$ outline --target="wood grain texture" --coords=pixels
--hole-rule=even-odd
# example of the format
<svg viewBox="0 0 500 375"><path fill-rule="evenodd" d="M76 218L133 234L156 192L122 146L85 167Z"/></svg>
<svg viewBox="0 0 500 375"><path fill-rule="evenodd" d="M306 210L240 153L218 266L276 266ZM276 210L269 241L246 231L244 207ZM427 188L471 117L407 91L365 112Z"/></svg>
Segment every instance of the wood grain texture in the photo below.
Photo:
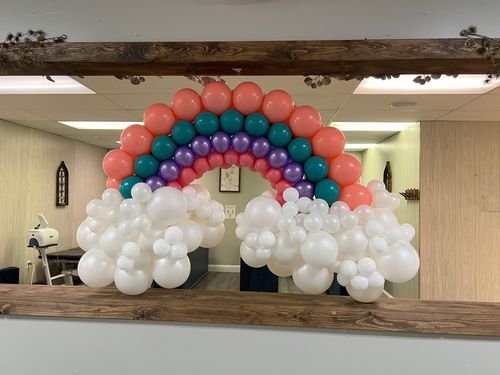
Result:
<svg viewBox="0 0 500 375"><path fill-rule="evenodd" d="M88 287L8 285L0 285L0 312L5 315L51 317L165 321L223 324L240 324L333 329L366 330L373 331L468 335L500 336L500 303L446 302L414 300L384 300L371 304L359 304L348 297L320 296L288 294L215 291L151 289L141 296L124 296L114 288L92 289Z"/></svg>
<svg viewBox="0 0 500 375"><path fill-rule="evenodd" d="M420 271L420 296L424 299L479 301L496 302L500 300L500 122L421 122L421 156L420 247L421 266Z"/></svg>
<svg viewBox="0 0 500 375"><path fill-rule="evenodd" d="M15 55L7 50L5 67L8 74L59 74L63 73L73 75L133 75L137 74L150 75L170 75L203 74L237 75L234 69L242 69L242 75L296 75L324 73L375 75L379 74L426 73L485 73L490 67L487 61L465 45L465 39L425 39L403 40L393 39L389 40L341 40L307 41L201 42L71 42L44 46L33 51L33 56L44 65L29 65L20 67L13 63Z"/></svg>

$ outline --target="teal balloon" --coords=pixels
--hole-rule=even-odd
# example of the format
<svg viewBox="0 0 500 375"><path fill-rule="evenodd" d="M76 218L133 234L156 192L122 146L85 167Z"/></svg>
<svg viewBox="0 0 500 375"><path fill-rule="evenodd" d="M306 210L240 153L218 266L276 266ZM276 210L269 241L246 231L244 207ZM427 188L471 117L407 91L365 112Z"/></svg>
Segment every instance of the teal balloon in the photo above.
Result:
<svg viewBox="0 0 500 375"><path fill-rule="evenodd" d="M312 144L308 139L304 138L294 138L288 145L287 149L290 157L294 162L302 163L308 159L312 154Z"/></svg>
<svg viewBox="0 0 500 375"><path fill-rule="evenodd" d="M138 157L134 162L134 169L136 175L142 178L146 178L157 174L159 165L159 161L153 156L149 154L145 154L147 155L142 155Z"/></svg>
<svg viewBox="0 0 500 375"><path fill-rule="evenodd" d="M196 131L192 123L184 120L176 123L173 127L171 136L174 141L177 145L188 145L196 135Z"/></svg>
<svg viewBox="0 0 500 375"><path fill-rule="evenodd" d="M338 184L334 181L328 178L326 178L316 183L315 190L315 197L318 198L323 199L330 205L339 199L340 192L340 188Z"/></svg>
<svg viewBox="0 0 500 375"><path fill-rule="evenodd" d="M325 159L317 156L313 156L308 158L304 164L304 171L306 178L314 182L320 181L326 177L328 172L328 165Z"/></svg>
<svg viewBox="0 0 500 375"><path fill-rule="evenodd" d="M252 113L246 117L244 127L246 132L252 136L257 137L266 135L269 129L269 123L266 117L259 113Z"/></svg>
<svg viewBox="0 0 500 375"><path fill-rule="evenodd" d="M164 135L160 135L153 140L151 147L151 151L155 158L161 161L167 160L172 158L177 147L177 146L171 137Z"/></svg>
<svg viewBox="0 0 500 375"><path fill-rule="evenodd" d="M289 127L284 123L276 123L271 126L268 133L268 138L272 145L276 147L286 147L292 139L292 133Z"/></svg>
<svg viewBox="0 0 500 375"><path fill-rule="evenodd" d="M197 132L202 135L210 136L219 130L219 120L218 116L213 113L209 112L201 112L196 116L194 124Z"/></svg>
<svg viewBox="0 0 500 375"><path fill-rule="evenodd" d="M221 115L220 120L220 126L223 130L229 134L234 134L238 132L242 131L244 124L244 117L241 113L236 110L227 110Z"/></svg>
<svg viewBox="0 0 500 375"><path fill-rule="evenodd" d="M141 182L145 182L140 177L136 176L130 176L123 179L120 184L119 190L121 194L125 199L133 197L131 195L131 191L134 185Z"/></svg>

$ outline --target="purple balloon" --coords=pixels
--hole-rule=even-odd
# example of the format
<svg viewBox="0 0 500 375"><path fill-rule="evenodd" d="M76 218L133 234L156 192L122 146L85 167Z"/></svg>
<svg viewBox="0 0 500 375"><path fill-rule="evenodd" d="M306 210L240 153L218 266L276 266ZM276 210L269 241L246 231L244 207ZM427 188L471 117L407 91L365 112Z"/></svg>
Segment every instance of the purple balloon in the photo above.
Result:
<svg viewBox="0 0 500 375"><path fill-rule="evenodd" d="M297 189L299 193L299 197L307 197L312 199L314 195L314 190L315 186L313 182L310 181L306 179L298 182L294 185L295 189Z"/></svg>
<svg viewBox="0 0 500 375"><path fill-rule="evenodd" d="M226 152L229 148L231 143L231 139L229 135L225 132L221 131L218 131L212 135L212 140L211 140L213 148L214 148L216 152L222 153Z"/></svg>
<svg viewBox="0 0 500 375"><path fill-rule="evenodd" d="M210 139L207 137L202 135L198 135L193 139L191 144L191 148L194 153L199 156L204 156L208 155L211 150L211 146Z"/></svg>
<svg viewBox="0 0 500 375"><path fill-rule="evenodd" d="M196 156L190 148L186 146L181 146L176 149L176 150L174 154L174 159L177 164L182 167L190 167L194 162L196 158Z"/></svg>
<svg viewBox="0 0 500 375"><path fill-rule="evenodd" d="M235 134L234 135L231 142L232 146L238 153L242 153L248 151L251 145L251 140L252 142L250 135L245 132L239 132Z"/></svg>
<svg viewBox="0 0 500 375"><path fill-rule="evenodd" d="M146 184L150 186L151 190L154 191L157 189L166 185L166 182L159 176L154 175L149 177L145 180Z"/></svg>
<svg viewBox="0 0 500 375"><path fill-rule="evenodd" d="M271 144L269 140L267 138L263 137L257 137L253 142L251 146L251 151L254 156L258 158L262 158L264 157L268 154L271 149Z"/></svg>
<svg viewBox="0 0 500 375"><path fill-rule="evenodd" d="M292 162L288 164L283 168L283 175L286 180L292 183L296 183L300 181L303 177L303 168L301 164L294 162Z"/></svg>
<svg viewBox="0 0 500 375"><path fill-rule="evenodd" d="M286 150L282 148L275 148L269 153L268 158L269 163L272 168L281 168L285 166L288 162L289 161L288 154Z"/></svg>
<svg viewBox="0 0 500 375"><path fill-rule="evenodd" d="M181 168L172 160L168 160L164 161L160 164L159 173L162 179L168 182L176 180L179 176Z"/></svg>

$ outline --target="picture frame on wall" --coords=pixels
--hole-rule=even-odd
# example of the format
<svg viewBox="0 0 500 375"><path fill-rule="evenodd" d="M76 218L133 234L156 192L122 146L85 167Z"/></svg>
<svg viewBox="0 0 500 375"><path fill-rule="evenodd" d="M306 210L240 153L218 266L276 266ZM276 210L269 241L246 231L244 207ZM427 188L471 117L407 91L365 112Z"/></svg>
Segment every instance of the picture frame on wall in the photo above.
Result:
<svg viewBox="0 0 500 375"><path fill-rule="evenodd" d="M233 192L235 193L240 192L240 183L241 181L240 168L235 166L231 166L230 168L226 169L220 169L219 178L219 192Z"/></svg>

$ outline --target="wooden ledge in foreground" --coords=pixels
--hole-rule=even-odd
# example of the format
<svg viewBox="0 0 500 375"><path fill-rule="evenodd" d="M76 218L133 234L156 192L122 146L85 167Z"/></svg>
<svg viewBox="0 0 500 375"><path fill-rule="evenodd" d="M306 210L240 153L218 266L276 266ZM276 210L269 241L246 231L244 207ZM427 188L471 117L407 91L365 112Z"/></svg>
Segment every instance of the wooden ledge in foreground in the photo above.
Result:
<svg viewBox="0 0 500 375"><path fill-rule="evenodd" d="M409 300L401 299L383 300L370 304L361 304L347 297L242 292L151 289L141 296L125 296L113 288L94 289L85 287L55 286L0 285L0 315L21 316L163 321L224 324L236 324L331 329L438 334L488 336L500 336L500 303Z"/></svg>

